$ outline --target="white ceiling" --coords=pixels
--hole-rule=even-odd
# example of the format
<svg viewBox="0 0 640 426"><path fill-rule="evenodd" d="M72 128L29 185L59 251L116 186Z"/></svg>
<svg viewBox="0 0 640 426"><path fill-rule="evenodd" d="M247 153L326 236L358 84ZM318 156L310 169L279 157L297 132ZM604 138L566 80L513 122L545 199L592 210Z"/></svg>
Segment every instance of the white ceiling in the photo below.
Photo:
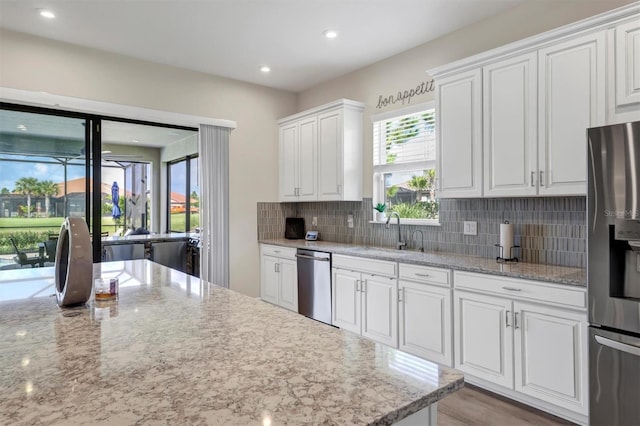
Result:
<svg viewBox="0 0 640 426"><path fill-rule="evenodd" d="M517 5L525 0L161 0L0 0L0 27L161 63L291 91L297 92L384 59ZM46 20L37 13L38 8L48 8L56 14L56 19ZM322 36L325 29L336 29L339 34L338 39L330 40ZM263 65L271 66L271 73L264 74L258 69Z"/></svg>

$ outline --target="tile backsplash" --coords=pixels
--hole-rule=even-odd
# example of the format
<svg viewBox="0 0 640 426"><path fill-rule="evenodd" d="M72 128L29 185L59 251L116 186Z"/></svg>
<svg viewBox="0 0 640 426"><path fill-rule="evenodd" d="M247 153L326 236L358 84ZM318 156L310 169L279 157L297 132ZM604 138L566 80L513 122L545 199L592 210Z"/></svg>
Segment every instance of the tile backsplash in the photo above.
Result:
<svg viewBox="0 0 640 426"><path fill-rule="evenodd" d="M522 246L516 253L520 261L578 267L586 267L586 197L550 197L546 198L468 199L443 199L440 203L440 226L402 225L402 237L410 249L416 249L421 245L420 236L414 230L421 230L424 234L424 250L464 254L490 258L498 256L499 224L506 220L514 224L515 244ZM394 247L397 240L397 229L394 224L389 230L382 223L369 223L373 218L372 200L367 198L360 202L257 203L258 220L257 227L258 240L280 238L284 236L285 217L303 217L307 230L318 229L321 240L372 246ZM477 221L477 236L463 235L463 221ZM354 228L347 227L347 217L353 214ZM317 226L312 226L312 218L317 216Z"/></svg>

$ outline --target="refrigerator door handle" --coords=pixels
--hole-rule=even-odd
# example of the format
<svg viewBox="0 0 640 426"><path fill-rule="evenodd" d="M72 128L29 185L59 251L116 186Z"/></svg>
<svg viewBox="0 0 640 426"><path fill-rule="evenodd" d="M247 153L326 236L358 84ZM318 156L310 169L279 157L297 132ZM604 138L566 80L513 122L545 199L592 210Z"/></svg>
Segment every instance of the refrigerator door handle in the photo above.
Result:
<svg viewBox="0 0 640 426"><path fill-rule="evenodd" d="M630 345L600 336L596 335L595 339L599 344L633 355L640 357L640 347Z"/></svg>

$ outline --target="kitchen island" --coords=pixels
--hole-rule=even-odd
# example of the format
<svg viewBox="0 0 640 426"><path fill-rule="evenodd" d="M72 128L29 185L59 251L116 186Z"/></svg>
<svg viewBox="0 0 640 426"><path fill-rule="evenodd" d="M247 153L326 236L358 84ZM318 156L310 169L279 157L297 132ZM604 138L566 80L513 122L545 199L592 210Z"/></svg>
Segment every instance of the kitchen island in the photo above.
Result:
<svg viewBox="0 0 640 426"><path fill-rule="evenodd" d="M91 300L87 305L71 309L58 309L53 294L53 267L11 271L0 286L0 424L264 424L384 424L435 420L435 402L463 386L463 374L452 370L209 283L146 260L95 264L94 277L119 277L120 293L118 301L97 303Z"/></svg>

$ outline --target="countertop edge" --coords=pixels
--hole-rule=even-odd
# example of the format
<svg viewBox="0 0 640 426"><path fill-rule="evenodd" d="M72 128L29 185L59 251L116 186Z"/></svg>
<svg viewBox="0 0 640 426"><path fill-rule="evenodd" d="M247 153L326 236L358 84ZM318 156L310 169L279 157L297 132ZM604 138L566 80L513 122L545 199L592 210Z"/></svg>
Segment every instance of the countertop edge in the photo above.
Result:
<svg viewBox="0 0 640 426"><path fill-rule="evenodd" d="M530 265L541 267L565 268L569 272L563 276L553 276L524 272L502 271L491 269L476 265L453 264L445 261L421 260L401 258L404 254L409 253L418 256L422 254L437 257L454 257L460 260L467 259L490 263L491 259L465 255L455 253L435 252L399 251L396 255L392 248L365 246L354 244L339 243L327 241L318 241L311 246L304 240L272 239L265 240L258 240L259 244L275 245L285 247L310 249L348 256L359 257L418 265L451 269L458 271L472 272L521 279L537 281L586 289L586 276L583 268L556 265L534 264L524 262L508 264L511 266ZM368 248L372 250L366 253L355 251L359 248ZM565 276L567 275L576 275L576 278ZM585 275L582 279L578 275Z"/></svg>

